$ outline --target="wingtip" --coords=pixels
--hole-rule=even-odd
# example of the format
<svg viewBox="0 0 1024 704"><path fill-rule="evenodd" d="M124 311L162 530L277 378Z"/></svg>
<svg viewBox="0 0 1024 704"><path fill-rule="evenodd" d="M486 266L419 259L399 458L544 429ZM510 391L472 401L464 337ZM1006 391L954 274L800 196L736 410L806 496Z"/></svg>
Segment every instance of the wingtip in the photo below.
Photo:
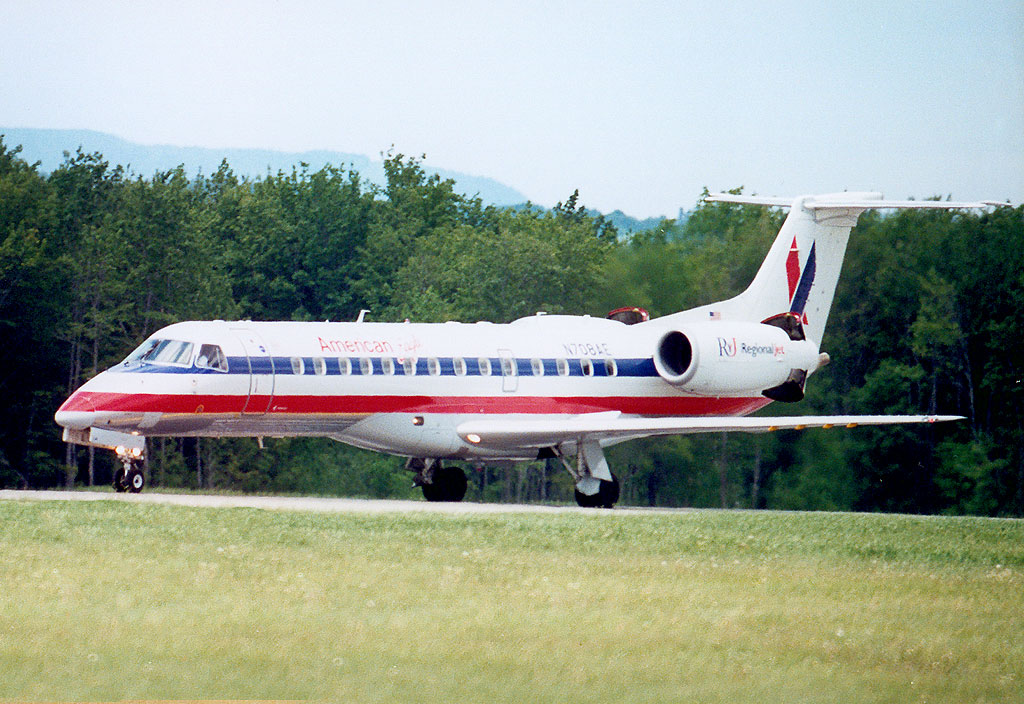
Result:
<svg viewBox="0 0 1024 704"><path fill-rule="evenodd" d="M961 415L946 415L942 416L928 416L927 422L933 423L934 422L951 422L955 421L966 420L966 417Z"/></svg>

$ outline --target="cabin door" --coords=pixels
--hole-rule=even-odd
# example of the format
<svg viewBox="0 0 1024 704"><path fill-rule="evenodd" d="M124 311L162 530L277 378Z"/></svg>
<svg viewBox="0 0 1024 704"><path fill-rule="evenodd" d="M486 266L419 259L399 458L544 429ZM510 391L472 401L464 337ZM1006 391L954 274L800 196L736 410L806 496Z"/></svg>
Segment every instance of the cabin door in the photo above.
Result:
<svg viewBox="0 0 1024 704"><path fill-rule="evenodd" d="M516 392L518 385L518 373L517 364L512 352L507 349L499 349L498 352L500 363L500 371L502 378L502 391L506 393Z"/></svg>
<svg viewBox="0 0 1024 704"><path fill-rule="evenodd" d="M247 356L249 368L249 393L247 401L243 409L243 413L250 414L265 414L272 403L275 383L273 362L270 350L258 333L248 328L231 328L242 343Z"/></svg>

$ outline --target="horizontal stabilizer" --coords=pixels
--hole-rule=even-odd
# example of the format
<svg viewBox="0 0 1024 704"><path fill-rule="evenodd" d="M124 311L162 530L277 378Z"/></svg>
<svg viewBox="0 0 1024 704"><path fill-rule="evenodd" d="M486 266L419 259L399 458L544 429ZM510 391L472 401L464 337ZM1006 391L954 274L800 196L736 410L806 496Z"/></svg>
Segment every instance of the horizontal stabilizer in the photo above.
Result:
<svg viewBox="0 0 1024 704"><path fill-rule="evenodd" d="M844 427L850 428L865 425L880 425L930 423L962 420L962 416L912 415L862 415L767 417L711 417L625 418L613 413L597 413L568 417L538 420L530 419L487 419L466 421L458 426L457 431L462 439L474 445L498 448L507 447L543 447L582 440L620 440L653 436L719 432L742 432L757 433L793 429Z"/></svg>
<svg viewBox="0 0 1024 704"><path fill-rule="evenodd" d="M834 208L884 209L967 209L1006 205L995 201L971 201L965 202L926 200L921 201L909 200L884 200L880 193L839 193L804 197L802 206L809 210ZM791 207L799 198L749 196L726 193L713 193L703 198L707 202L720 202L778 207Z"/></svg>

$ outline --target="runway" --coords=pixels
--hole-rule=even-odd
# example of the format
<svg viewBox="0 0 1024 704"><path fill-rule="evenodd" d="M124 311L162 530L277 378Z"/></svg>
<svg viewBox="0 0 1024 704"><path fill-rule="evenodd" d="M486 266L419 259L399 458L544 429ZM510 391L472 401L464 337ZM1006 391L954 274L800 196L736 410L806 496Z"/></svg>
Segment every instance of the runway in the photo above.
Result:
<svg viewBox="0 0 1024 704"><path fill-rule="evenodd" d="M692 509L629 508L601 509L587 509L571 506L478 503L466 502L451 503L404 500L387 500L340 498L190 494L147 492L137 494L90 491L58 490L0 490L0 500L45 501L118 501L127 503L158 504L214 508L252 508L272 510L332 513L357 513L372 514L395 513L427 513L459 515L518 513L578 513L603 515L684 512Z"/></svg>

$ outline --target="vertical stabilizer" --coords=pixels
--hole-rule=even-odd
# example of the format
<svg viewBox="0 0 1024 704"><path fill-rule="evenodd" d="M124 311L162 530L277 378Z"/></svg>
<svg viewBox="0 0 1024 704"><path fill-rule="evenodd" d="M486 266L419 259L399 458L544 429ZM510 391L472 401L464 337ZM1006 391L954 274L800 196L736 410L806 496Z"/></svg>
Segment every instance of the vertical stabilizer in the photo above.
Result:
<svg viewBox="0 0 1024 704"><path fill-rule="evenodd" d="M872 206L864 204L882 199L879 193L842 193L819 196L804 196L789 200L725 195L707 197L712 201L719 200L773 206L789 206L790 212L755 277L746 290L734 298L678 314L689 319L715 319L759 322L783 313L793 313L803 322L805 336L820 343L832 303L850 233L860 214Z"/></svg>
<svg viewBox="0 0 1024 704"><path fill-rule="evenodd" d="M810 209L806 207L809 201L827 198L831 201L841 201L845 195L858 202L870 199L881 199L881 194L841 194L834 196L800 197L793 201L790 212L765 260L747 290L731 301L735 313L750 321L760 321L781 313L790 312L802 320L806 337L820 343L832 304L851 230L860 215L866 208L843 206Z"/></svg>
<svg viewBox="0 0 1024 704"><path fill-rule="evenodd" d="M712 194L704 199L710 202L726 202L791 208L789 214L753 281L743 293L731 299L668 316L661 320L729 320L758 322L790 312L802 321L805 336L820 345L835 293L850 233L860 214L869 209L954 209L983 208L1000 204L989 202L914 201L887 201L878 193L835 193L786 199L728 194Z"/></svg>

